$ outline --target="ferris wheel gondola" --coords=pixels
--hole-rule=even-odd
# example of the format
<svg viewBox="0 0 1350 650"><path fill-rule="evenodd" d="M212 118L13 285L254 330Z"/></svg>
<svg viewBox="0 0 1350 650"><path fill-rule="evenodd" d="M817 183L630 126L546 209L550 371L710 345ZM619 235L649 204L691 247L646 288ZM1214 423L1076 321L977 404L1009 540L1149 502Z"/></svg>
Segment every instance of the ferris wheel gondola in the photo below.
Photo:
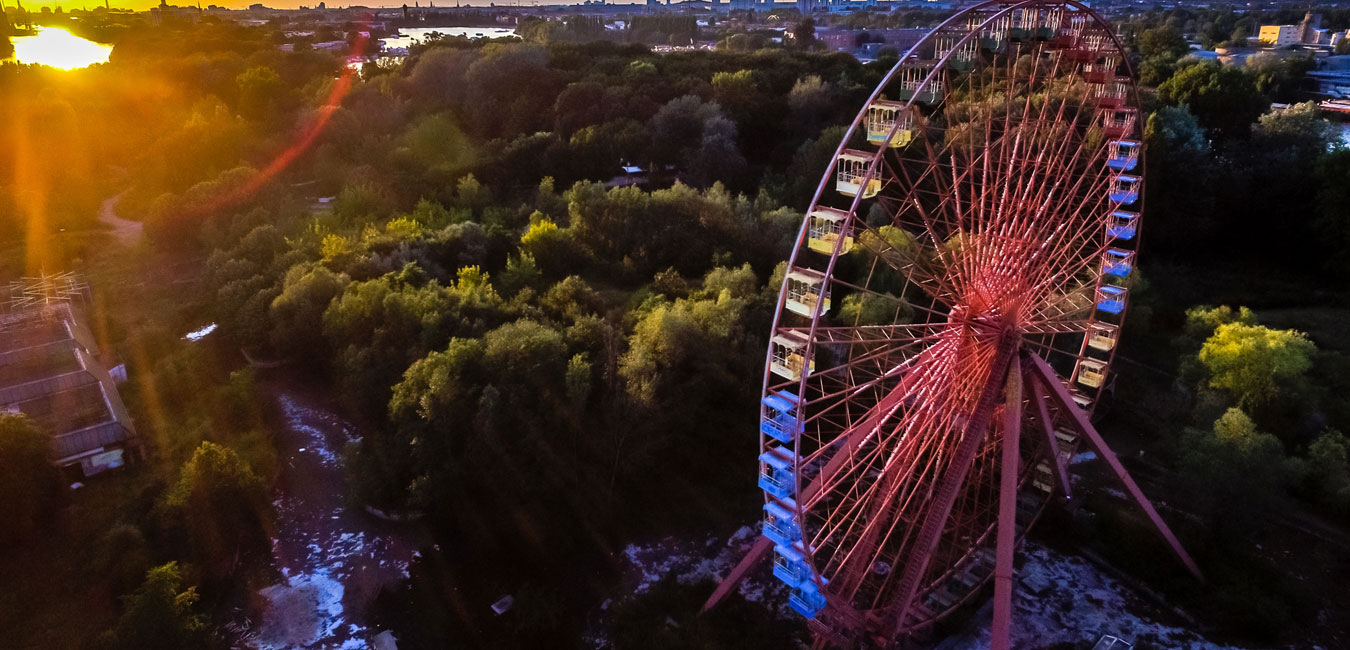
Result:
<svg viewBox="0 0 1350 650"><path fill-rule="evenodd" d="M708 602L715 603L761 553L774 552L774 574L791 588L790 606L808 620L820 643L888 645L952 613L991 580L995 583L994 647L1008 647L1013 548L1055 497L1069 497L1068 459L1086 442L1106 460L1190 571L1200 572L1092 427L1088 414L1107 386L1135 275L1144 176L1136 91L1125 53L1110 27L1086 6L1072 0L986 1L951 17L904 54L857 114L810 204L784 279L766 358L761 415L760 486L765 496L763 538Z"/></svg>

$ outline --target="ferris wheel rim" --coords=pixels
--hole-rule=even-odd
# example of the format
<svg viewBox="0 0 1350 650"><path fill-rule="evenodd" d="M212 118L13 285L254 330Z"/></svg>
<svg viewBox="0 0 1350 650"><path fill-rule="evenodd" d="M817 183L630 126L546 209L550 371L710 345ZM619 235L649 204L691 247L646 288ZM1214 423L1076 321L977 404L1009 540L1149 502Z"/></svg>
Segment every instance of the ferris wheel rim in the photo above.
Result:
<svg viewBox="0 0 1350 650"><path fill-rule="evenodd" d="M869 108L893 80L898 71L908 63L919 60L916 53L926 45L931 45L941 30L966 18L995 7L1000 8L976 26L967 26L958 44L963 44L978 36L987 26L1019 9L1032 8L1072 9L1080 12L1108 35L1126 70L1127 79L1133 79L1134 72L1118 36L1105 20L1090 8L1074 0L1047 1L1043 0L1025 0L1018 2L992 0L958 12L926 34L899 59L878 85L850 125L836 150L832 164L847 151L847 144L865 121ZM780 289L773 321L773 331L777 333L786 329L804 330L808 353L813 351L824 310L817 304L809 318L810 326L806 328L785 328L782 324L787 288L787 280ZM822 207L821 200L832 175L832 169L826 171L814 195L788 262L789 270L798 268L797 262L804 247L810 214ZM955 51L955 47L940 57L923 82L923 87L928 86L945 68ZM872 156L867 174L861 182L866 185L876 174L887 150L879 146ZM837 241L831 253L825 275L828 279L833 275L835 264L843 252L843 241ZM767 358L761 394L768 396L773 374ZM856 212L864 197L860 191L852 200L848 213L851 219L860 220ZM809 507L805 498L794 503L796 517L801 520ZM798 394L805 398L808 373L802 372L798 383ZM803 495L802 473L799 467L795 474L796 483L794 494ZM818 587L825 588L825 581L812 562L812 577ZM918 99L917 91L904 104L906 108L912 108ZM1131 84L1134 106L1138 105L1138 89ZM766 449L767 441L761 434L761 449ZM800 452L798 440L792 452ZM798 403L798 413L805 407ZM814 555L809 547L806 554ZM857 329L842 327L837 329Z"/></svg>

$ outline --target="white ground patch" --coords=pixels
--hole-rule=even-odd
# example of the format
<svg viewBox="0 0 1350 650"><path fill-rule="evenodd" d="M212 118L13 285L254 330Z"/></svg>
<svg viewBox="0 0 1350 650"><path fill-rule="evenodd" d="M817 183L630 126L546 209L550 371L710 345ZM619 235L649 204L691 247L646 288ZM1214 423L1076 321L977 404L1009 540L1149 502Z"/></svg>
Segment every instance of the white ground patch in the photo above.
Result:
<svg viewBox="0 0 1350 650"><path fill-rule="evenodd" d="M1036 543L1028 542L1018 551L1023 563L1017 573L1011 646L1028 650L1036 650L1062 643L1092 642L1107 633L1134 643L1145 641L1156 647L1177 650L1240 650L1236 647L1209 642L1196 632L1156 622L1136 612L1152 610L1134 590L1112 578L1084 559L1076 556L1064 556ZM989 647L990 633L987 619L974 635L949 639L939 646L943 650L983 650Z"/></svg>
<svg viewBox="0 0 1350 650"><path fill-rule="evenodd" d="M1059 644L1096 641L1102 634L1111 634L1133 642L1144 641L1168 650L1242 650L1209 641L1194 631L1160 623L1139 612L1157 611L1130 587L1115 580L1081 557L1063 555L1030 541L1018 552L1023 564L1018 571L1012 646L1022 650L1039 650ZM712 536L699 540L665 539L655 543L625 547L624 554L630 565L623 594L614 600L638 597L669 575L684 585L707 579L721 580L753 544L756 532L748 526L739 530L725 543ZM752 570L738 588L747 601L763 604L782 620L798 617L787 605L788 589L764 570ZM950 638L930 646L944 650L986 650L990 640L988 619L973 625L975 632ZM600 633L588 635L588 646L595 648L608 647L603 632L603 613L614 605L608 600L602 606Z"/></svg>
<svg viewBox="0 0 1350 650"><path fill-rule="evenodd" d="M693 540L670 538L647 544L633 544L624 548L623 553L629 565L624 572L620 595L600 605L599 621L583 641L586 646L598 649L610 647L605 632L607 612L619 601L637 597L647 593L656 583L672 575L679 584L690 585L707 580L719 582L750 549L758 534L756 529L745 525L724 541L718 536L711 535ZM762 604L784 620L797 616L787 605L789 589L766 572L751 572L739 586L739 594L748 601Z"/></svg>

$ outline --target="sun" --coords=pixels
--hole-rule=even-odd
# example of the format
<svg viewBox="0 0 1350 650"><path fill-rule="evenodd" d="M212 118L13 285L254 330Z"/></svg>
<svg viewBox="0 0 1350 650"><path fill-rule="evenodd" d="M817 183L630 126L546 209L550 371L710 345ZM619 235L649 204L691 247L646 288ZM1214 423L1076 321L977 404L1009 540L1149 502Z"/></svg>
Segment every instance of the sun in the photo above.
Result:
<svg viewBox="0 0 1350 650"><path fill-rule="evenodd" d="M47 27L39 27L37 35L13 38L14 58L21 62L40 64L63 70L69 70L86 67L94 64L107 62L112 50L111 46L92 42L76 36L61 28Z"/></svg>

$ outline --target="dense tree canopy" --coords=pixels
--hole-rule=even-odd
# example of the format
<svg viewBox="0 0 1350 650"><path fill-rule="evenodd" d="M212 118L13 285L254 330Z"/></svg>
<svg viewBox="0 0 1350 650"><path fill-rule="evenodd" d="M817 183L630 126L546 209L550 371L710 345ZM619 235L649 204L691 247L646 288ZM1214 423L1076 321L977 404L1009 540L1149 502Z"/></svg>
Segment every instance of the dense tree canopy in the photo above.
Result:
<svg viewBox="0 0 1350 650"><path fill-rule="evenodd" d="M0 469L0 494L5 495L0 501L0 547L18 543L30 543L40 538L42 532L49 530L64 500L64 485L58 470L51 464L48 437L30 420L22 415L0 414Z"/></svg>

